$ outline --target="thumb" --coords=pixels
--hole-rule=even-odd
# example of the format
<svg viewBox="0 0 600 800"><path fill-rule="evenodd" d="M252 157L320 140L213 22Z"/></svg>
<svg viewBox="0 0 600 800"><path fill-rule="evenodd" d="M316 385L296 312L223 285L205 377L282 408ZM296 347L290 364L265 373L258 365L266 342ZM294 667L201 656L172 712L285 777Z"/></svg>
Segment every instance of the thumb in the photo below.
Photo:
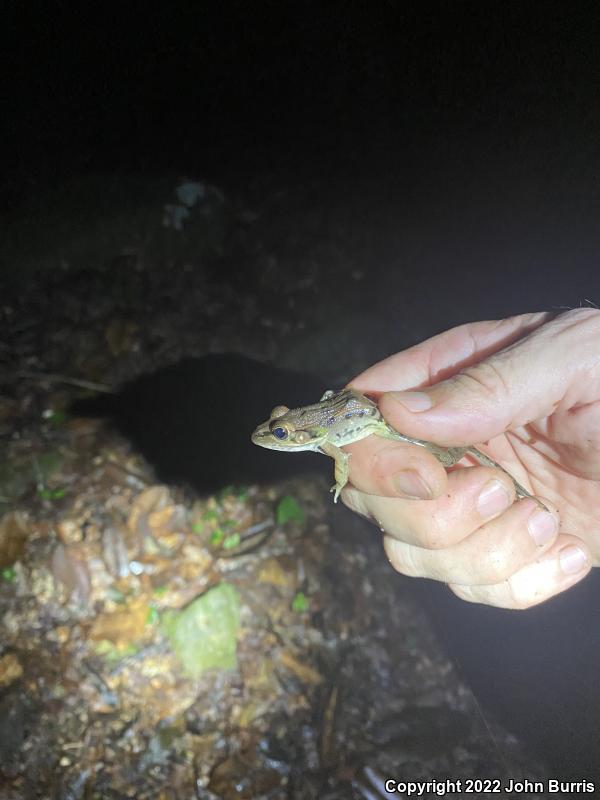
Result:
<svg viewBox="0 0 600 800"><path fill-rule="evenodd" d="M379 405L383 415L392 427L407 435L434 441L441 445L468 445L483 442L503 433L510 428L521 426L550 415L560 409L591 402L599 395L600 371L597 345L600 332L600 314L594 309L577 309L552 320L517 342L456 374L449 379L418 391L389 392L381 396Z"/></svg>

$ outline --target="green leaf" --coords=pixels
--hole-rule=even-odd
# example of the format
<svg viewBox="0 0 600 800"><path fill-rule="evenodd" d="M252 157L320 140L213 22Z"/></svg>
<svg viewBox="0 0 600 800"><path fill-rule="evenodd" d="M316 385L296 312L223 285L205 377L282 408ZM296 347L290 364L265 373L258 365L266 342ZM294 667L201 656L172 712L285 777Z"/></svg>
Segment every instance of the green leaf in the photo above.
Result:
<svg viewBox="0 0 600 800"><path fill-rule="evenodd" d="M222 545L224 549L232 549L238 546L240 543L241 538L239 533L234 533L224 538Z"/></svg>
<svg viewBox="0 0 600 800"><path fill-rule="evenodd" d="M16 572L13 567L4 567L0 572L0 575L4 581L13 582L16 578Z"/></svg>
<svg viewBox="0 0 600 800"><path fill-rule="evenodd" d="M152 625L160 619L160 615L157 609L151 606L148 611L146 622L147 625Z"/></svg>
<svg viewBox="0 0 600 800"><path fill-rule="evenodd" d="M61 411L57 411L51 410L47 417L46 417L48 422L57 427L65 423L66 417L65 413Z"/></svg>
<svg viewBox="0 0 600 800"><path fill-rule="evenodd" d="M217 495L219 502L222 502L225 497L232 495L238 499L245 500L249 492L248 486L231 484L222 488Z"/></svg>
<svg viewBox="0 0 600 800"><path fill-rule="evenodd" d="M221 528L216 528L211 535L209 540L209 544L213 546L220 546L224 538L224 533Z"/></svg>
<svg viewBox="0 0 600 800"><path fill-rule="evenodd" d="M310 601L303 592L298 592L294 597L292 603L292 610L296 612L302 613L308 611L310 607Z"/></svg>
<svg viewBox="0 0 600 800"><path fill-rule="evenodd" d="M276 519L278 524L282 525L289 521L296 521L302 524L305 520L305 513L294 498L286 494L280 501L276 510Z"/></svg>
<svg viewBox="0 0 600 800"><path fill-rule="evenodd" d="M53 489L38 487L38 493L41 498L45 500L55 500L60 499L64 497L66 493L66 489L62 488Z"/></svg>
<svg viewBox="0 0 600 800"><path fill-rule="evenodd" d="M128 657L134 656L139 652L139 648L130 643L125 648L117 648L113 643L104 639L97 642L92 646L95 653L105 659L108 664L115 664Z"/></svg>

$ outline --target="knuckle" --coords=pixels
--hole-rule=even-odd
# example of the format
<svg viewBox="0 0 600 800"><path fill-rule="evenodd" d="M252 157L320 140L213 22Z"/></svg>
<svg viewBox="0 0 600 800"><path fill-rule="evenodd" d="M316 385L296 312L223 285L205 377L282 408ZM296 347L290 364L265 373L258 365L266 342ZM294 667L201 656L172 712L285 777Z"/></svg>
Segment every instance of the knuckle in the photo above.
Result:
<svg viewBox="0 0 600 800"><path fill-rule="evenodd" d="M408 577L424 577L422 566L414 556L415 555L413 547L390 537L386 537L385 544L386 553L391 565L399 573Z"/></svg>
<svg viewBox="0 0 600 800"><path fill-rule="evenodd" d="M507 581L514 607L518 609L526 609L546 601L560 590L553 580L549 580L544 571L540 573L539 568L540 562L536 562L518 571Z"/></svg>
<svg viewBox="0 0 600 800"><path fill-rule="evenodd" d="M341 496L341 500L344 505L352 511L361 516L371 521L376 521L371 511L368 507L364 493L352 487L348 486L343 489Z"/></svg>
<svg viewBox="0 0 600 800"><path fill-rule="evenodd" d="M558 316L549 327L549 333L555 339L565 337L574 338L578 347L586 341L596 343L600 334L600 309L587 307L572 309Z"/></svg>
<svg viewBox="0 0 600 800"><path fill-rule="evenodd" d="M434 550L438 551L448 547L448 535L446 527L443 523L443 519L437 516L433 516L427 519L427 524L421 527L418 533L418 537L420 546L427 550Z"/></svg>
<svg viewBox="0 0 600 800"><path fill-rule="evenodd" d="M478 398L482 395L496 403L508 396L509 392L505 377L502 371L493 359L480 362L473 366L458 374L455 379L460 388L476 394Z"/></svg>
<svg viewBox="0 0 600 800"><path fill-rule="evenodd" d="M511 607L517 610L525 610L541 602L546 599L546 596L542 596L536 597L531 595L531 592L527 591L523 591L518 581L508 578L506 582L511 602Z"/></svg>
<svg viewBox="0 0 600 800"><path fill-rule="evenodd" d="M600 327L600 309L595 307L584 307L568 310L558 318L566 325L584 323Z"/></svg>
<svg viewBox="0 0 600 800"><path fill-rule="evenodd" d="M510 554L503 547L498 547L488 552L480 567L479 574L479 582L486 584L495 584L507 580L514 571L514 565Z"/></svg>
<svg viewBox="0 0 600 800"><path fill-rule="evenodd" d="M458 597L466 602L475 603L479 603L499 608L514 610L523 610L529 607L531 604L523 598L517 598L514 594L509 581L504 581L495 585L485 586L473 586L454 584L450 584L449 588Z"/></svg>
<svg viewBox="0 0 600 800"><path fill-rule="evenodd" d="M474 587L467 585L455 583L449 583L448 586L454 595L467 602L476 603L484 602L477 592L477 587Z"/></svg>

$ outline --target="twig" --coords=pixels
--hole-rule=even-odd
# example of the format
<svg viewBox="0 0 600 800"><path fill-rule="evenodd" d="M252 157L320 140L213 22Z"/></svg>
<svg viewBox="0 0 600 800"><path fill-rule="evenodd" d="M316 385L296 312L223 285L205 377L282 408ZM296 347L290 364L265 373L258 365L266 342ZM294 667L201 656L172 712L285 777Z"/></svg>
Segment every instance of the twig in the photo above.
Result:
<svg viewBox="0 0 600 800"><path fill-rule="evenodd" d="M39 381L48 381L69 384L81 388L103 393L113 394L114 390L106 384L99 383L55 373L40 372L25 370L20 370L13 374L17 377Z"/></svg>

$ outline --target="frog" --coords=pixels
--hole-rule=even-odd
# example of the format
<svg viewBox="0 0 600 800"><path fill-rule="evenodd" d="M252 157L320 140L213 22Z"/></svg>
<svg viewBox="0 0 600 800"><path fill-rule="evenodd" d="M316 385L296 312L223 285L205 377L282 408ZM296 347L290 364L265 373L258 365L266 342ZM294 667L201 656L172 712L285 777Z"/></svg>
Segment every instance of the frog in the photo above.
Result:
<svg viewBox="0 0 600 800"><path fill-rule="evenodd" d="M341 390L326 390L318 403L292 409L284 405L277 405L272 411L269 419L257 426L251 437L252 443L265 448L287 452L314 451L330 456L335 462L335 483L331 488L336 504L343 488L348 483L350 455L340 448L373 435L422 447L435 456L446 469L451 468L466 456L471 456L481 465L499 469L512 480L517 498L532 498L547 511L546 506L517 481L504 467L473 446L444 447L429 441L408 436L394 429L383 417L374 398L348 387Z"/></svg>

